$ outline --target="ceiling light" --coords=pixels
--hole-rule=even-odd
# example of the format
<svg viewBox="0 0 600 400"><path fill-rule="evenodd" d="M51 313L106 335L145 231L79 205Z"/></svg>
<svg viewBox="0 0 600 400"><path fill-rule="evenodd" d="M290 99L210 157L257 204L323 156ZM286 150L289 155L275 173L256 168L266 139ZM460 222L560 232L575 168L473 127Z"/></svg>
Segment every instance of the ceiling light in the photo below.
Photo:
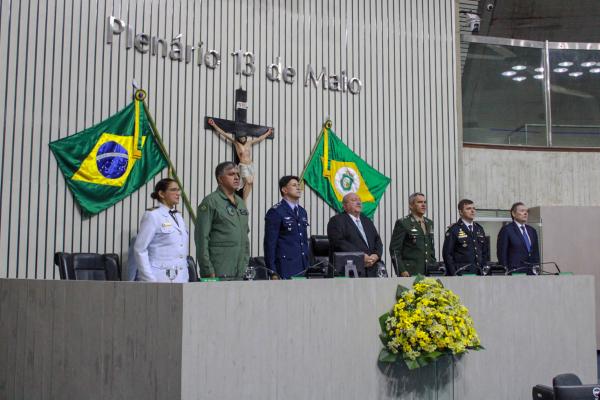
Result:
<svg viewBox="0 0 600 400"><path fill-rule="evenodd" d="M503 74L501 75L509 77L512 76L516 75L516 72L514 71L506 71L501 73Z"/></svg>
<svg viewBox="0 0 600 400"><path fill-rule="evenodd" d="M569 67L573 65L573 62L565 61L566 62L562 62L558 64L561 67Z"/></svg>
<svg viewBox="0 0 600 400"><path fill-rule="evenodd" d="M516 65L511 68L516 71L521 71L526 69L527 67L523 65Z"/></svg>
<svg viewBox="0 0 600 400"><path fill-rule="evenodd" d="M568 71L568 69L566 68L555 68L553 71L557 73L563 73Z"/></svg>
<svg viewBox="0 0 600 400"><path fill-rule="evenodd" d="M579 71L575 71L577 72L572 72L568 74L569 76L574 77L578 77L582 75L583 73Z"/></svg>
<svg viewBox="0 0 600 400"><path fill-rule="evenodd" d="M544 68L542 67L538 67L537 69L536 67L534 71L537 72L544 72Z"/></svg>
<svg viewBox="0 0 600 400"><path fill-rule="evenodd" d="M593 68L588 71L591 73L600 73L600 68Z"/></svg>
<svg viewBox="0 0 600 400"><path fill-rule="evenodd" d="M544 78L544 75L542 74L536 74L538 75L534 75L533 78L536 79L540 80Z"/></svg>
<svg viewBox="0 0 600 400"><path fill-rule="evenodd" d="M581 63L581 66L587 68L591 67L596 65L596 62L590 61L586 62Z"/></svg>
<svg viewBox="0 0 600 400"><path fill-rule="evenodd" d="M514 76L516 77L511 78L515 81L519 82L523 81L527 79L525 76Z"/></svg>

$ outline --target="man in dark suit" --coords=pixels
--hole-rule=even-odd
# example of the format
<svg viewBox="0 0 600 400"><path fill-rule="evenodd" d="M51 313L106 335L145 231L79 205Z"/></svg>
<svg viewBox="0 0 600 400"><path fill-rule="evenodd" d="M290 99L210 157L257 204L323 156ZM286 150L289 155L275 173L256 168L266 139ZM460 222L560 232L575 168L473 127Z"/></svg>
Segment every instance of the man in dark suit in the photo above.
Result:
<svg viewBox="0 0 600 400"><path fill-rule="evenodd" d="M537 233L534 228L526 224L528 217L528 208L521 202L517 202L511 206L511 215L513 222L506 225L501 229L498 235L497 248L498 262L510 269L526 267L540 262L539 246ZM527 271L528 274L534 274L530 267Z"/></svg>
<svg viewBox="0 0 600 400"><path fill-rule="evenodd" d="M278 273L280 277L287 279L300 274L309 267L307 231L308 219L306 210L298 204L302 193L298 176L284 176L279 181L280 192L283 197L281 201L270 208L265 217L265 226L264 247L265 261L268 268Z"/></svg>
<svg viewBox="0 0 600 400"><path fill-rule="evenodd" d="M376 277L377 273L378 263L381 259L383 248L383 244L379 235L372 221L361 213L362 209L362 203L359 197L356 193L349 193L343 197L343 203L344 213L333 216L328 222L327 231L330 247L335 252L364 252L365 271L367 277Z"/></svg>

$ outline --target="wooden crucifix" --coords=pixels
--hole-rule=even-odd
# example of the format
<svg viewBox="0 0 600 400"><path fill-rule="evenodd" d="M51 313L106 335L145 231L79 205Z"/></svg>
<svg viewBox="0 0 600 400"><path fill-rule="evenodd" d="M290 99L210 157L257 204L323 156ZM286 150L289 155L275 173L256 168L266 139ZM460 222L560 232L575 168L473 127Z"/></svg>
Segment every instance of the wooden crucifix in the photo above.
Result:
<svg viewBox="0 0 600 400"><path fill-rule="evenodd" d="M242 198L246 200L252 190L255 172L252 157L252 146L259 143L268 138L273 139L275 130L271 127L261 126L247 123L247 92L241 88L236 90L235 95L235 121L211 117L205 117L205 129L213 129L219 136L233 144L235 157L234 162L238 163L243 187L240 188Z"/></svg>

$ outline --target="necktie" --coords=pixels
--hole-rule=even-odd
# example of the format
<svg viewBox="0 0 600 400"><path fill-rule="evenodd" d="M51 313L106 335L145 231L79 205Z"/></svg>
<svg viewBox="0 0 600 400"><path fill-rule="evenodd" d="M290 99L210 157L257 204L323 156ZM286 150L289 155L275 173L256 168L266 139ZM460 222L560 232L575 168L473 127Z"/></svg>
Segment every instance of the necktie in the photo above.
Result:
<svg viewBox="0 0 600 400"><path fill-rule="evenodd" d="M169 213L175 222L176 222L177 226L179 226L179 224L175 215L177 212L177 210L169 210Z"/></svg>
<svg viewBox="0 0 600 400"><path fill-rule="evenodd" d="M360 219L355 219L353 218L362 237L365 243L368 245L368 241L366 237L366 234L362 225L360 221Z"/></svg>
<svg viewBox="0 0 600 400"><path fill-rule="evenodd" d="M470 224L468 226L469 231L472 233L473 231L473 226L474 225Z"/></svg>
<svg viewBox="0 0 600 400"><path fill-rule="evenodd" d="M524 225L521 225L521 228L522 232L526 245L528 252L532 251L531 250L531 243L529 237L527 233Z"/></svg>
<svg viewBox="0 0 600 400"><path fill-rule="evenodd" d="M425 222L422 218L419 222L424 234L427 234L427 230Z"/></svg>
<svg viewBox="0 0 600 400"><path fill-rule="evenodd" d="M299 217L299 207L297 206L295 207L294 208L294 213L297 220Z"/></svg>

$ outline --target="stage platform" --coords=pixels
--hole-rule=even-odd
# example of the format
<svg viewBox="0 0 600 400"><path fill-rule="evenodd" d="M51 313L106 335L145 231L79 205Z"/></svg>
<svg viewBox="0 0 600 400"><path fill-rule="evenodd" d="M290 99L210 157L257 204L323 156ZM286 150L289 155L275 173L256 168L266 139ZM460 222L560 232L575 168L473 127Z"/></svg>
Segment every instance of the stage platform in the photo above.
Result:
<svg viewBox="0 0 600 400"><path fill-rule="evenodd" d="M459 359L444 358L436 364L411 372L402 365L379 364L377 359L380 348L378 317L394 305L396 285L410 286L412 278L350 279L172 284L74 281L0 280L0 399L219 399L464 399L531 399L531 387L537 383L548 384L557 373L574 372L586 383L597 382L594 277L586 276L516 277L443 277L445 286L455 291L470 310L486 350L467 354Z"/></svg>

